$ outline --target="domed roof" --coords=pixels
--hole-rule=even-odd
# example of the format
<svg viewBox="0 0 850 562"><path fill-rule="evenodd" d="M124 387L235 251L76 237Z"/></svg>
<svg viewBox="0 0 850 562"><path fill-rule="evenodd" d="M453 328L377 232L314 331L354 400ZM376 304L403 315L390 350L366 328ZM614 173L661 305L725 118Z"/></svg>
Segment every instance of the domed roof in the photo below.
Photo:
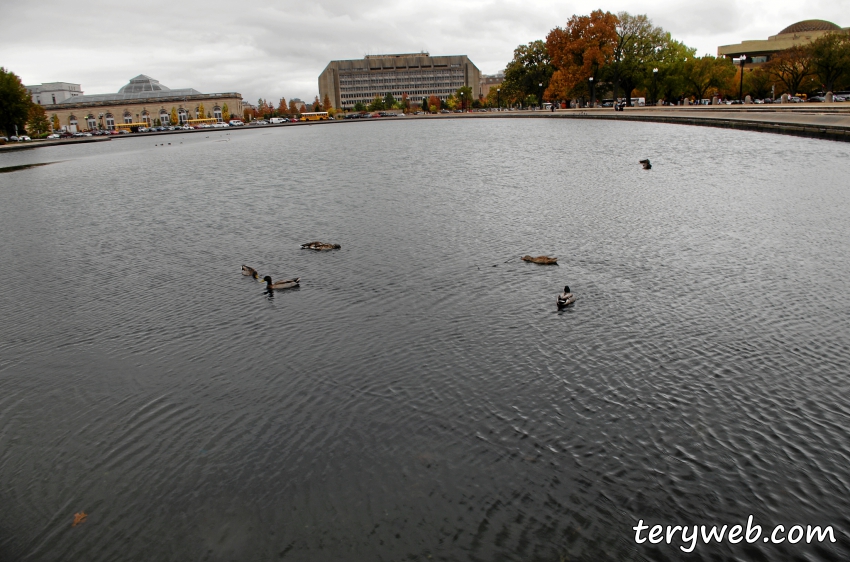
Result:
<svg viewBox="0 0 850 562"><path fill-rule="evenodd" d="M145 75L140 75L131 79L129 83L120 89L118 93L137 93L146 92L169 91L171 90L169 88L161 84L157 80Z"/></svg>
<svg viewBox="0 0 850 562"><path fill-rule="evenodd" d="M840 26L828 21L814 19L816 20L806 20L795 23L787 27L778 33L780 34L801 33L817 31L826 31L841 30Z"/></svg>

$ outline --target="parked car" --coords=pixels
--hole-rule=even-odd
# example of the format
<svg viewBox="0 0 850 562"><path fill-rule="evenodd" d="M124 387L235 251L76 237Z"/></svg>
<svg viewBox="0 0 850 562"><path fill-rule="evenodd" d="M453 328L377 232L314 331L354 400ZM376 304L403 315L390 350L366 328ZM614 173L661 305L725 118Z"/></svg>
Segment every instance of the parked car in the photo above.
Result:
<svg viewBox="0 0 850 562"><path fill-rule="evenodd" d="M833 97L833 101L836 102L842 102L846 101L846 98L844 96L838 95L834 95Z"/></svg>
<svg viewBox="0 0 850 562"><path fill-rule="evenodd" d="M22 135L17 137L17 142L20 142L31 141L31 139L30 137L25 135Z"/></svg>
<svg viewBox="0 0 850 562"><path fill-rule="evenodd" d="M56 133L54 133L49 135L45 138L50 139L59 139L60 137L60 135Z"/></svg>
<svg viewBox="0 0 850 562"><path fill-rule="evenodd" d="M244 126L244 122L242 120L234 119L229 121L229 125L232 126Z"/></svg>
<svg viewBox="0 0 850 562"><path fill-rule="evenodd" d="M825 97L823 96L811 96L813 97L807 99L806 101L809 102L825 102Z"/></svg>

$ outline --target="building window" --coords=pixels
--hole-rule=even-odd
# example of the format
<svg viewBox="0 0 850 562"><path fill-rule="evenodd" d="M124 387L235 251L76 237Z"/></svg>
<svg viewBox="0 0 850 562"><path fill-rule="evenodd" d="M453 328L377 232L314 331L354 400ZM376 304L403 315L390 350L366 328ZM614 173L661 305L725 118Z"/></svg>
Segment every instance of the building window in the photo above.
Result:
<svg viewBox="0 0 850 562"><path fill-rule="evenodd" d="M181 109L178 112L178 120L180 125L186 124L188 120L188 115L186 111L187 110Z"/></svg>
<svg viewBox="0 0 850 562"><path fill-rule="evenodd" d="M223 121L222 120L222 115L221 108L215 105L213 113L213 117L219 122Z"/></svg>
<svg viewBox="0 0 850 562"><path fill-rule="evenodd" d="M70 115L72 116L69 116L69 123L70 127L69 128L71 132L77 132L77 127L78 123L77 119L74 115Z"/></svg>
<svg viewBox="0 0 850 562"><path fill-rule="evenodd" d="M149 114L146 110L142 112L141 116L141 120L146 123L147 127L151 125L150 120L150 116Z"/></svg>
<svg viewBox="0 0 850 562"><path fill-rule="evenodd" d="M160 113L160 117L159 117L161 125L164 126L168 126L170 121L168 113L163 110Z"/></svg>
<svg viewBox="0 0 850 562"><path fill-rule="evenodd" d="M97 122L94 116L90 114L86 117L87 125L88 129L93 130L97 128Z"/></svg>
<svg viewBox="0 0 850 562"><path fill-rule="evenodd" d="M107 113L105 116L106 122L106 128L109 130L114 130L115 128L115 122L114 117L111 113Z"/></svg>
<svg viewBox="0 0 850 562"><path fill-rule="evenodd" d="M125 112L123 116L124 120L123 122L126 123L132 123L133 121L132 116L129 112Z"/></svg>

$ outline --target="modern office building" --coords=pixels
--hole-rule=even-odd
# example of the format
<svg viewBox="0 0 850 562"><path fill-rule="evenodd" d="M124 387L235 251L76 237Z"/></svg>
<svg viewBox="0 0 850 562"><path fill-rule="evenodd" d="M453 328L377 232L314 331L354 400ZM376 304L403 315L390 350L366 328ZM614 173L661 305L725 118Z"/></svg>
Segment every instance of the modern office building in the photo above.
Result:
<svg viewBox="0 0 850 562"><path fill-rule="evenodd" d="M791 25L780 31L777 35L771 36L764 40L745 40L738 44L728 45L718 47L718 56L723 56L729 58L739 58L745 54L747 58L747 63L753 63L757 64L767 62L773 54L797 45L805 45L829 33L839 32L844 33L850 32L850 28L842 28L834 23L822 20L804 20Z"/></svg>
<svg viewBox="0 0 850 562"><path fill-rule="evenodd" d="M241 117L243 110L241 94L233 92L225 93L204 94L192 88L172 89L145 75L138 75L116 93L72 96L44 107L48 117L51 121L54 115L58 118L61 127L71 131L98 129L114 129L117 124L142 123L152 126L158 119L161 124L172 124L172 110L181 124L193 119L212 118L222 121L224 112Z"/></svg>
<svg viewBox="0 0 850 562"><path fill-rule="evenodd" d="M32 97L32 102L36 104L45 105L60 103L70 98L83 95L80 84L76 84L61 82L56 82L52 83L47 83L25 87L29 92Z"/></svg>
<svg viewBox="0 0 850 562"><path fill-rule="evenodd" d="M358 102L371 103L377 95L383 97L389 93L399 100L405 93L413 103L420 103L422 99L434 96L444 100L461 87L471 87L473 99L477 99L480 93L480 71L466 55L448 56L431 56L427 53L372 55L361 59L331 61L319 76L320 101L327 95L334 108L351 109Z"/></svg>

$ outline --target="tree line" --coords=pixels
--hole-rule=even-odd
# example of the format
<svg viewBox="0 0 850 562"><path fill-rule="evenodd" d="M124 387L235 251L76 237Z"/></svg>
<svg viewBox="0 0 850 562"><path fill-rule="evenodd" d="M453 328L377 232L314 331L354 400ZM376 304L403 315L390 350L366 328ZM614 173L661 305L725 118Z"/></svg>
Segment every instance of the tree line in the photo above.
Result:
<svg viewBox="0 0 850 562"><path fill-rule="evenodd" d="M741 85L742 66L724 57L696 56L696 50L671 37L670 33L657 26L645 15L633 15L624 11L616 14L597 10L588 15L573 15L564 26L552 29L545 39L518 46L505 70L505 78L498 93L492 87L486 98L487 105L536 105L541 95L548 102L572 100L584 105L593 97L626 98L630 104L632 96L674 102L685 98L704 99L709 97L736 98L741 95L763 98L784 93L793 95L832 91L850 87L850 36L843 32L830 33L805 46L797 46L774 54L768 62L747 68Z"/></svg>

